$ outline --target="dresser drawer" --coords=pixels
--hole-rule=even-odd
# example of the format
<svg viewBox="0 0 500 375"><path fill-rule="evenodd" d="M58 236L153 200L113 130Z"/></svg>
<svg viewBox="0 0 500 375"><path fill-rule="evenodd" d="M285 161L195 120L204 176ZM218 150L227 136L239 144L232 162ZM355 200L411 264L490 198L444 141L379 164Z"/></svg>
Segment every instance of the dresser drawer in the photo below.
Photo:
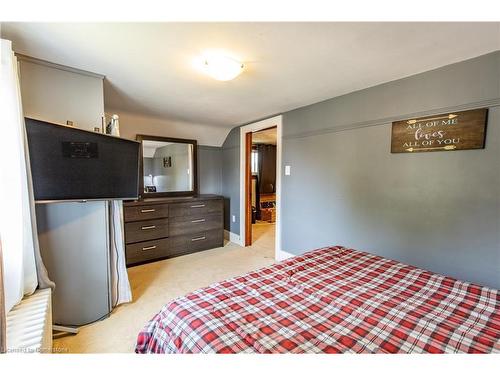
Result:
<svg viewBox="0 0 500 375"><path fill-rule="evenodd" d="M170 256L175 256L223 246L223 231L219 230L213 230L209 231L201 231L193 234L173 237L170 238L170 247L169 252Z"/></svg>
<svg viewBox="0 0 500 375"><path fill-rule="evenodd" d="M149 241L126 245L126 261L127 265L139 263L160 258L164 258L169 256L169 238Z"/></svg>
<svg viewBox="0 0 500 375"><path fill-rule="evenodd" d="M203 215L203 214L198 216L178 217L170 218L169 232L170 236L173 236L190 234L216 229L222 229L223 221L222 223L223 218L221 214Z"/></svg>
<svg viewBox="0 0 500 375"><path fill-rule="evenodd" d="M169 216L172 217L193 216L200 215L214 214L218 213L222 214L223 210L223 203L222 199L214 199L216 200L197 201L185 203L178 203L170 205L170 212Z"/></svg>
<svg viewBox="0 0 500 375"><path fill-rule="evenodd" d="M157 204L153 205L133 206L124 206L124 221L127 222L155 219L158 218L165 218L169 216L169 204Z"/></svg>
<svg viewBox="0 0 500 375"><path fill-rule="evenodd" d="M168 237L169 233L169 229L168 227L169 221L166 217L165 219L150 220L137 222L131 222L125 223L126 241L127 244L144 241Z"/></svg>

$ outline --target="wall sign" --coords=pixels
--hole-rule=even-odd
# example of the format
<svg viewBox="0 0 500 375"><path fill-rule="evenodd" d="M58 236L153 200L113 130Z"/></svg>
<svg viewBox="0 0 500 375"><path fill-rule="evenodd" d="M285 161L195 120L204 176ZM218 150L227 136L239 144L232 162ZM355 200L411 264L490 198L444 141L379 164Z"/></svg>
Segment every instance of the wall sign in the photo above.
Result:
<svg viewBox="0 0 500 375"><path fill-rule="evenodd" d="M393 122L392 127L391 153L404 153L437 151L447 151L473 149L480 149L484 148L488 108L481 109L458 112L429 116L401 121Z"/></svg>

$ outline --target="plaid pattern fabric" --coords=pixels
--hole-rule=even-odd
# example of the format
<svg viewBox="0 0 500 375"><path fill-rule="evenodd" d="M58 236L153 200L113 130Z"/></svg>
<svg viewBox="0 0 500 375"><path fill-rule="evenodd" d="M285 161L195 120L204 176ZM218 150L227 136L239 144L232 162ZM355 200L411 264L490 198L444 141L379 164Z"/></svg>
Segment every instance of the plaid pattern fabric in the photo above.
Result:
<svg viewBox="0 0 500 375"><path fill-rule="evenodd" d="M341 247L319 249L253 272L217 283L170 302L152 319L138 336L136 347L137 353L235 353L239 352L280 353L477 353L500 352L500 291L460 281L367 253Z"/></svg>

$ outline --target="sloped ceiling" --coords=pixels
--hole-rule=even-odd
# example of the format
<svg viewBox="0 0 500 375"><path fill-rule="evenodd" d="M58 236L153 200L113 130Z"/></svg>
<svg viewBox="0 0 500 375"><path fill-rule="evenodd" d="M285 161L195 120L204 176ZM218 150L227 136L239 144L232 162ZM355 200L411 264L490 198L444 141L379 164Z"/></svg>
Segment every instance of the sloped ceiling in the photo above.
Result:
<svg viewBox="0 0 500 375"><path fill-rule="evenodd" d="M330 98L460 61L500 49L500 23L100 23L96 24L82 23L65 24L49 23L3 23L2 37L12 39L17 52L58 63L106 75L105 92L105 107L157 118L213 125L228 128ZM218 82L192 69L191 61L206 49L222 49L245 63L246 68L242 75L230 82Z"/></svg>

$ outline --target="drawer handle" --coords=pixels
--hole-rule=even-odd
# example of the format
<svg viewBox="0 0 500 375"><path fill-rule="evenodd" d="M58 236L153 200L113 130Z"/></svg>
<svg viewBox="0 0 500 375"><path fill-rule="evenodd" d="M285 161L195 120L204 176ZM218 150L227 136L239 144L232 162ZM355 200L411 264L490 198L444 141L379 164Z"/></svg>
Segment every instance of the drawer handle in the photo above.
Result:
<svg viewBox="0 0 500 375"><path fill-rule="evenodd" d="M154 225L150 225L152 226L145 226L141 227L141 230L147 230L154 229L157 227Z"/></svg>
<svg viewBox="0 0 500 375"><path fill-rule="evenodd" d="M205 204L201 204L197 205L191 205L191 208L201 208L205 207Z"/></svg>
<svg viewBox="0 0 500 375"><path fill-rule="evenodd" d="M155 209L141 209L141 213L144 213L155 212Z"/></svg>
<svg viewBox="0 0 500 375"><path fill-rule="evenodd" d="M190 222L194 223L198 223L205 222L205 219L195 219L197 220L193 220Z"/></svg>
<svg viewBox="0 0 500 375"><path fill-rule="evenodd" d="M153 246L143 247L142 249L143 251L152 250L156 249L158 247L155 245Z"/></svg>
<svg viewBox="0 0 500 375"><path fill-rule="evenodd" d="M207 238L204 236L201 237L192 238L191 240L192 242L204 240Z"/></svg>

